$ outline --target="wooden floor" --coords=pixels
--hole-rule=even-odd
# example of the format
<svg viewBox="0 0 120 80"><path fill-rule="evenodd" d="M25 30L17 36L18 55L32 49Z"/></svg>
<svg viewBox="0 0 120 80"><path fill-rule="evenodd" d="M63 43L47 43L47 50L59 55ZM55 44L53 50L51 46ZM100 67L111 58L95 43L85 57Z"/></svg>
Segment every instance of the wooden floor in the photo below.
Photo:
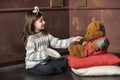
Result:
<svg viewBox="0 0 120 80"><path fill-rule="evenodd" d="M0 80L120 80L120 76L108 76L94 77L83 77L77 76L70 71L69 69L64 73L59 74L55 75L47 76L41 76L30 74L25 71L25 65L23 64L18 64L20 65L16 65L7 67L0 68Z"/></svg>

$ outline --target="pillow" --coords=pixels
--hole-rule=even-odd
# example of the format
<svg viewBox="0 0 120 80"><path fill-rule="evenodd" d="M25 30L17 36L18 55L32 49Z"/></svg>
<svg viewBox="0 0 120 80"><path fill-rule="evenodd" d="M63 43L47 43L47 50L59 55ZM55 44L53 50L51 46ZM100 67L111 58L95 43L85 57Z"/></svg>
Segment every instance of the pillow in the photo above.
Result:
<svg viewBox="0 0 120 80"><path fill-rule="evenodd" d="M120 75L120 67L118 66L93 66L95 67L83 68L78 69L72 68L71 67L72 72L76 74L76 75L83 76L97 76L110 75Z"/></svg>
<svg viewBox="0 0 120 80"><path fill-rule="evenodd" d="M120 58L111 53L105 53L107 54L96 55L83 58L79 58L75 56L69 56L67 57L69 66L72 68L83 68L95 66L111 65L112 65L120 63Z"/></svg>

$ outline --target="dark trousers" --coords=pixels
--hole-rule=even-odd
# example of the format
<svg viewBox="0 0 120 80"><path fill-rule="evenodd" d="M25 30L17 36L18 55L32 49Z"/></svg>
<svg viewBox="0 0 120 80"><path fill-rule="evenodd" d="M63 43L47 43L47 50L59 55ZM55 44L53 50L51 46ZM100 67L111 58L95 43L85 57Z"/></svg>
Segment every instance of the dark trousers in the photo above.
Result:
<svg viewBox="0 0 120 80"><path fill-rule="evenodd" d="M63 57L64 58L56 59L49 59L47 63L47 64L44 65L38 64L32 68L28 69L27 71L34 74L43 75L48 75L60 73L65 72L67 68L68 64L67 63L67 59Z"/></svg>

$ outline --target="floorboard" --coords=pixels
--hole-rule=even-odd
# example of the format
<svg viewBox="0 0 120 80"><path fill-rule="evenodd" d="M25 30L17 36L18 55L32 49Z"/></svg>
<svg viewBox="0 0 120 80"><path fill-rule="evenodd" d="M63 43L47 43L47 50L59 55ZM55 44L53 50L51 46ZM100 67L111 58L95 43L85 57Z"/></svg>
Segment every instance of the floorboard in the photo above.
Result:
<svg viewBox="0 0 120 80"><path fill-rule="evenodd" d="M25 68L25 64L20 64L18 65L10 66L8 67L4 67L0 68L0 80L120 80L120 76L107 76L93 77L81 77L76 75L69 70L71 69L69 69L65 72L60 74L48 76L42 76L30 74L26 72Z"/></svg>

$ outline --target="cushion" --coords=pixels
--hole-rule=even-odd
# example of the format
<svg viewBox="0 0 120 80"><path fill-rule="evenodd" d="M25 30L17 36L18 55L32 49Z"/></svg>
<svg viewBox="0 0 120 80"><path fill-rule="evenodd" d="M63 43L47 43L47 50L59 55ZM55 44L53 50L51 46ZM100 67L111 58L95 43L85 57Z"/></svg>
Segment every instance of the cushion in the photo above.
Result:
<svg viewBox="0 0 120 80"><path fill-rule="evenodd" d="M96 55L82 58L79 58L75 56L69 56L67 57L69 66L72 68L83 68L95 66L111 65L117 64L120 63L120 58L111 53L105 53L107 54Z"/></svg>
<svg viewBox="0 0 120 80"><path fill-rule="evenodd" d="M120 67L118 66L93 66L95 67L83 68L78 69L72 68L71 67L72 72L76 74L76 75L83 76L97 76L110 75L120 75Z"/></svg>

